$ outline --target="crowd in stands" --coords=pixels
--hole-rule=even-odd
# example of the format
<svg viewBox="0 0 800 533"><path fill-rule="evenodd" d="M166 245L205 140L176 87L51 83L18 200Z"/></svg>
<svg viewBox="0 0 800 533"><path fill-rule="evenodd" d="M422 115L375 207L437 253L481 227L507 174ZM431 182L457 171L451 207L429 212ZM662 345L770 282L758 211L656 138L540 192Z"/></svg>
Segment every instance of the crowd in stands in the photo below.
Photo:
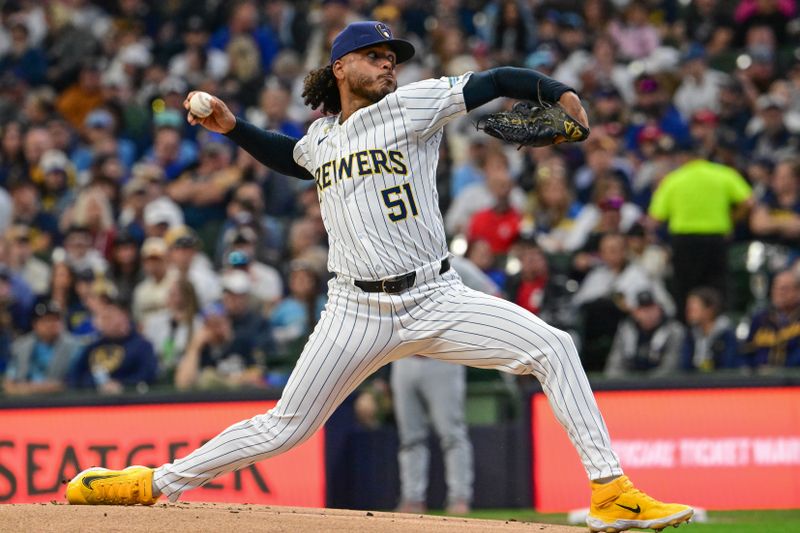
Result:
<svg viewBox="0 0 800 533"><path fill-rule="evenodd" d="M220 96L237 115L259 126L299 138L320 113L302 105L304 74L327 63L332 39L349 21L379 19L416 46L416 58L398 68L399 84L509 65L537 69L577 89L587 110L593 131L587 142L532 149L506 145L474 130L478 116L511 104L498 99L446 128L437 173L440 206L453 253L465 256L490 276L506 297L577 336L585 368L611 377L718 371L763 372L800 364L800 44L800 8L795 0L445 0L179 1L3 0L0 9L0 370L6 395L92 389L109 394L158 386L186 389L282 386L325 305L327 245L314 184L276 174L222 136L187 124L183 101L190 89Z"/></svg>

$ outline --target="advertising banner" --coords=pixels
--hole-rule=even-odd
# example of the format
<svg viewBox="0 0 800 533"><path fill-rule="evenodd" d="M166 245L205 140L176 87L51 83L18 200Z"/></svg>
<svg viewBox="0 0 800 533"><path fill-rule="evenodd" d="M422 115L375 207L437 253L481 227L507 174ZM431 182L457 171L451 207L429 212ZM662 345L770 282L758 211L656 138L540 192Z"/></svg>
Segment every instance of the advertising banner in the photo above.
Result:
<svg viewBox="0 0 800 533"><path fill-rule="evenodd" d="M64 480L69 480L79 471L94 465L117 469L133 464L157 466L184 456L232 424L267 411L275 405L275 401L250 402L191 403L148 405L16 409L0 409L0 503L64 502ZM181 499L187 501L231 502L314 507L325 507L325 489L324 436L322 429L302 445L288 452L219 478L203 487L185 492Z"/></svg>
<svg viewBox="0 0 800 533"><path fill-rule="evenodd" d="M639 488L664 501L673 501L710 509L780 509L800 507L800 388L746 388L742 389L718 389L596 392L596 397L612 438L612 443L625 471ZM534 507L541 512L561 512L588 506L590 493L587 478L579 459L565 432L555 419L543 394L535 394L531 399Z"/></svg>

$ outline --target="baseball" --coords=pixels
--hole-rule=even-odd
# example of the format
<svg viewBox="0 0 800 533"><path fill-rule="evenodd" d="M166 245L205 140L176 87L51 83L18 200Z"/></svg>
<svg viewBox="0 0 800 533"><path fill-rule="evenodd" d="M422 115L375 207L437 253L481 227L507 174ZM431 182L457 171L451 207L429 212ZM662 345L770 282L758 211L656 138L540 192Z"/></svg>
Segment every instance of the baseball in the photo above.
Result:
<svg viewBox="0 0 800 533"><path fill-rule="evenodd" d="M212 97L210 94L201 91L193 94L189 103L190 111L196 118L204 118L208 116L212 113Z"/></svg>

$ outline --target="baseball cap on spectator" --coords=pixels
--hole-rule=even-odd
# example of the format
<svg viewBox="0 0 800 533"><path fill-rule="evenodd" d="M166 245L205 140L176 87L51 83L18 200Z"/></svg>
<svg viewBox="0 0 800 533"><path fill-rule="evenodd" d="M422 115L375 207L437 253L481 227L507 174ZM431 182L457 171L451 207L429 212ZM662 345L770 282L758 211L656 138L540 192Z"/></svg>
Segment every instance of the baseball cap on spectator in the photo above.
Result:
<svg viewBox="0 0 800 533"><path fill-rule="evenodd" d="M72 165L67 156L61 150L51 149L44 152L41 157L39 164L42 171L44 174L57 171L66 172L70 169Z"/></svg>
<svg viewBox="0 0 800 533"><path fill-rule="evenodd" d="M648 124L641 128L637 135L637 140L639 143L648 142L655 142L663 136L664 132L657 125L653 124Z"/></svg>
<svg viewBox="0 0 800 533"><path fill-rule="evenodd" d="M696 60L701 59L705 59L706 55L705 48L701 44L697 43L692 43L683 53L681 57L682 62L687 62Z"/></svg>
<svg viewBox="0 0 800 533"><path fill-rule="evenodd" d="M692 116L692 123L706 124L711 125L715 125L718 123L718 119L717 115L712 110L702 109L695 112Z"/></svg>
<svg viewBox="0 0 800 533"><path fill-rule="evenodd" d="M773 109L780 110L782 111L785 107L785 102L781 99L777 97L770 94L766 94L759 97L756 102L756 106L759 111L763 111Z"/></svg>
<svg viewBox="0 0 800 533"><path fill-rule="evenodd" d="M638 308L651 306L653 305L657 305L657 302L651 290L644 290L637 293L636 298L636 305Z"/></svg>
<svg viewBox="0 0 800 533"><path fill-rule="evenodd" d="M160 224L165 224L171 227L179 225L181 221L176 219L175 213L163 202L154 201L147 204L144 209L143 214L143 220L146 225L154 226Z"/></svg>
<svg viewBox="0 0 800 533"><path fill-rule="evenodd" d="M32 319L35 320L48 316L62 316L63 310L58 302L42 298L35 303L32 312Z"/></svg>
<svg viewBox="0 0 800 533"><path fill-rule="evenodd" d="M402 63L412 58L415 53L414 47L410 42L394 38L391 30L385 23L377 21L359 21L347 25L335 38L331 48L330 65L347 54L360 49L379 44L388 44L397 56L397 64Z"/></svg>
<svg viewBox="0 0 800 533"><path fill-rule="evenodd" d="M150 237L145 240L141 250L141 254L142 258L163 257L167 254L168 248L164 240L158 237Z"/></svg>
<svg viewBox="0 0 800 533"><path fill-rule="evenodd" d="M654 76L647 74L642 74L635 82L635 87L637 91L645 94L657 92L660 88L660 84L658 80Z"/></svg>
<svg viewBox="0 0 800 533"><path fill-rule="evenodd" d="M108 110L102 109L96 109L89 113L84 121L84 125L88 128L106 129L112 127L114 123L114 117Z"/></svg>
<svg viewBox="0 0 800 533"><path fill-rule="evenodd" d="M113 246L130 245L134 245L138 246L138 240L135 235L126 229L122 229L114 235Z"/></svg>
<svg viewBox="0 0 800 533"><path fill-rule="evenodd" d="M221 283L223 290L236 294L247 294L251 289L251 283L248 275L244 272L240 270L233 270L227 272L222 276Z"/></svg>
<svg viewBox="0 0 800 533"><path fill-rule="evenodd" d="M173 248L197 248L200 242L198 237L194 231L190 227L183 225L170 228L164 238L164 240L168 247Z"/></svg>
<svg viewBox="0 0 800 533"><path fill-rule="evenodd" d="M234 250L227 255L226 260L228 265L235 268L240 267L245 267L250 264L250 258L248 254L242 251L238 250Z"/></svg>

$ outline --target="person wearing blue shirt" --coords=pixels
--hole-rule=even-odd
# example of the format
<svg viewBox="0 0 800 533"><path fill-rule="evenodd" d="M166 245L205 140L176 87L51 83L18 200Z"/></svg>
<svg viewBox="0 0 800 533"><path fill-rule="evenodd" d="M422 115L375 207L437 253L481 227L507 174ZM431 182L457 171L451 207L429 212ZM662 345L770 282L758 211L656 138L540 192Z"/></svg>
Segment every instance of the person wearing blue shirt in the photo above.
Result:
<svg viewBox="0 0 800 533"><path fill-rule="evenodd" d="M152 384L157 376L157 359L151 343L137 332L129 316L129 303L121 299L104 296L103 309L96 317L100 338L85 347L71 368L68 381L71 388L94 388L103 393L110 394L121 393L125 386L133 386L143 383Z"/></svg>

